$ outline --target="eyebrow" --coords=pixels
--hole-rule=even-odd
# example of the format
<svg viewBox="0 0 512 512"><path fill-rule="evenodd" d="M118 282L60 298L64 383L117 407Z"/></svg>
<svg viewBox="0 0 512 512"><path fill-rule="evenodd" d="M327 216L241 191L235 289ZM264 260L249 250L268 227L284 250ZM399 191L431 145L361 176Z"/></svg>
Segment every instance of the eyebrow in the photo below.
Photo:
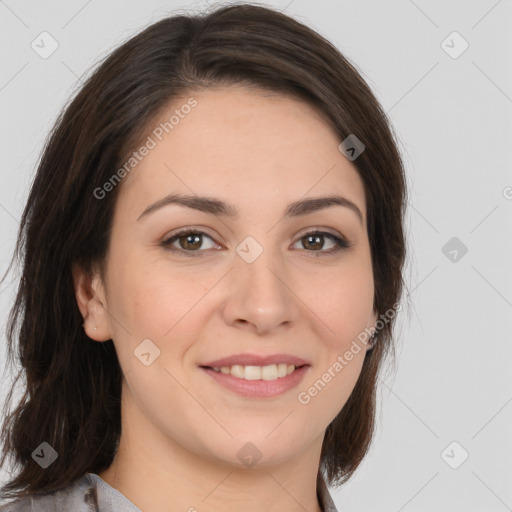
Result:
<svg viewBox="0 0 512 512"><path fill-rule="evenodd" d="M238 218L239 213L234 206L219 199L194 195L185 195L176 193L168 195L149 206L138 216L137 221L168 205L175 204L197 210L207 213L232 218ZM290 218L305 215L333 206L340 206L348 208L356 214L363 225L363 216L361 211L355 203L345 197L338 195L328 195L330 196L307 198L292 203L285 209L284 218Z"/></svg>

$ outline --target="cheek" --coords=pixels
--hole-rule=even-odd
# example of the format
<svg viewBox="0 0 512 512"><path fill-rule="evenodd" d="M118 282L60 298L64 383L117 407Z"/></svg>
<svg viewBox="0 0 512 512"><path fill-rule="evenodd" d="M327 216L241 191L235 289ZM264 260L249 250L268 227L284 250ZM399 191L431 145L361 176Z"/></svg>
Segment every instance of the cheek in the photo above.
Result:
<svg viewBox="0 0 512 512"><path fill-rule="evenodd" d="M340 338L345 341L349 338L356 337L359 332L370 325L374 295L373 280L354 276L345 280L337 291L332 293L330 300L331 306L330 317L333 324L333 329Z"/></svg>
<svg viewBox="0 0 512 512"><path fill-rule="evenodd" d="M353 390L361 371L366 353L366 346L358 340L358 336L370 326L373 309L374 289L373 275L369 256L361 255L360 259L352 261L350 267L345 268L325 283L325 292L322 300L318 302L318 315L330 329L322 337L325 350L313 375L308 384L309 388L304 387L303 402L314 404L319 418L327 425L337 415L348 399Z"/></svg>
<svg viewBox="0 0 512 512"><path fill-rule="evenodd" d="M341 269L335 273L326 273L311 280L305 280L302 286L302 297L308 297L303 301L308 304L317 317L320 331L317 333L333 348L342 348L366 328L370 326L373 308L374 288L372 270L369 265L357 264Z"/></svg>
<svg viewBox="0 0 512 512"><path fill-rule="evenodd" d="M123 337L128 331L134 340L147 338L161 340L183 318L187 315L207 292L209 288L207 283L194 277L191 272L183 273L171 269L161 259L148 261L143 259L132 258L126 261L113 272L113 276L111 284L115 301L111 306L111 310L115 318L124 329L119 330L120 325L113 327Z"/></svg>

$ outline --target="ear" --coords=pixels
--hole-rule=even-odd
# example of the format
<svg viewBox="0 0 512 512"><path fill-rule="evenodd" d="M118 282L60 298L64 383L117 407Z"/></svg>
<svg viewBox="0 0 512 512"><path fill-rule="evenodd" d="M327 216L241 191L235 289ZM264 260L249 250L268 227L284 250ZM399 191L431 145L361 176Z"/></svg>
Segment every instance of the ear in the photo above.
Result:
<svg viewBox="0 0 512 512"><path fill-rule="evenodd" d="M73 264L72 273L76 300L80 311L84 320L84 329L88 337L97 341L106 341L111 339L111 332L103 282L97 272L94 272L92 276L84 271L78 264Z"/></svg>

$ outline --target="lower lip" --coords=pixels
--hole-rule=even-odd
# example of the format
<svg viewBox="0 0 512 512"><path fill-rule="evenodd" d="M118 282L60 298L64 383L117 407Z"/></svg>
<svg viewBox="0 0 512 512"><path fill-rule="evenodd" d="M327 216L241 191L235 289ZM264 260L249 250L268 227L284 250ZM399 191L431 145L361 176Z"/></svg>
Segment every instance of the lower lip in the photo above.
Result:
<svg viewBox="0 0 512 512"><path fill-rule="evenodd" d="M303 379L310 366L306 365L295 370L290 374L284 377L271 380L248 380L235 377L229 374L224 374L205 367L201 367L202 370L213 378L216 382L242 396L246 397L261 398L272 397L283 394L297 386Z"/></svg>

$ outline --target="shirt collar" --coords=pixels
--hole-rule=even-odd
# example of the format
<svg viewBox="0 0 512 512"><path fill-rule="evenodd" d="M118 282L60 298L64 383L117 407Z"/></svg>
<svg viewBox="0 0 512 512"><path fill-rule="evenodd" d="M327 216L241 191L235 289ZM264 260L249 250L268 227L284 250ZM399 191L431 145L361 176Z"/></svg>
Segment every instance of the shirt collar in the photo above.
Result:
<svg viewBox="0 0 512 512"><path fill-rule="evenodd" d="M142 512L122 494L108 484L95 473L88 473L89 481L96 490L96 497L99 511L117 509L122 503L124 511L137 512ZM323 512L338 512L334 502L331 496L323 476L319 470L317 477L317 497Z"/></svg>

